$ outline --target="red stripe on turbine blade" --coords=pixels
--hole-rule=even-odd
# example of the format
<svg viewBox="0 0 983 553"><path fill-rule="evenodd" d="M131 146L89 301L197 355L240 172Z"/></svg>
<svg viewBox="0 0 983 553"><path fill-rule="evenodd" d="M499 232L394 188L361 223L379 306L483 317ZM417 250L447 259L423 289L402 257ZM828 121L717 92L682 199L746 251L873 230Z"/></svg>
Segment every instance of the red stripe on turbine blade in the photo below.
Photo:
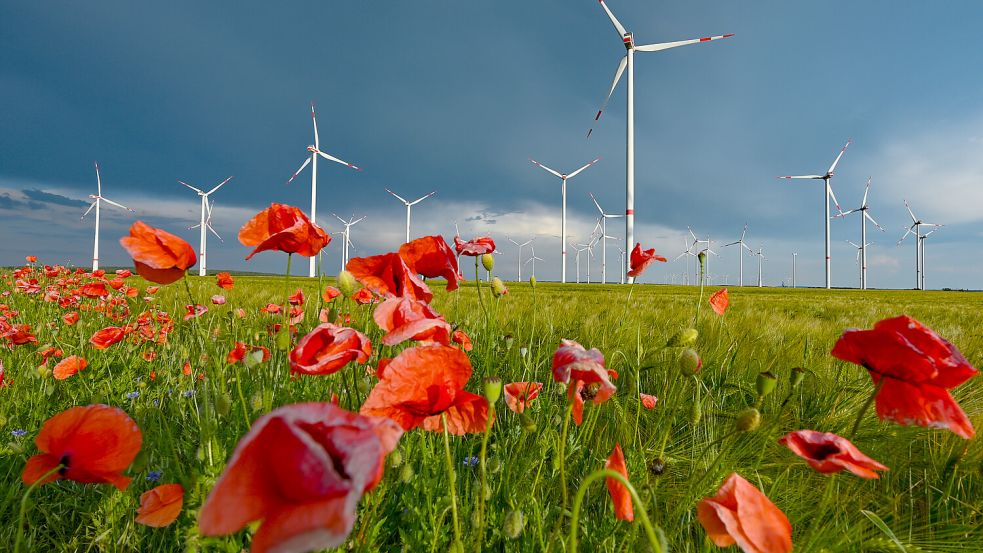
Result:
<svg viewBox="0 0 983 553"><path fill-rule="evenodd" d="M591 136L592 132L592 128L590 129L589 130L587 134L587 138L589 138Z"/></svg>
<svg viewBox="0 0 983 553"><path fill-rule="evenodd" d="M603 110L599 110L596 115L595 117L595 121L599 120L600 115L601 117L602 111Z"/></svg>
<svg viewBox="0 0 983 553"><path fill-rule="evenodd" d="M704 37L699 39L700 42L711 41L712 39L712 37Z"/></svg>
<svg viewBox="0 0 983 553"><path fill-rule="evenodd" d="M723 38L727 38L735 36L734 32L729 34L726 34L721 37Z"/></svg>

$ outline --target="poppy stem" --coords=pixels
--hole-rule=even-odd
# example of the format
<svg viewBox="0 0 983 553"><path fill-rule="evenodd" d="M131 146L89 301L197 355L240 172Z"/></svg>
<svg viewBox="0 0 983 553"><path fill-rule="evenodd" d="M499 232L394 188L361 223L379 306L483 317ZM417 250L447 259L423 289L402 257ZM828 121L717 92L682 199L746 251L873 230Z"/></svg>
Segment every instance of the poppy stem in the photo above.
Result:
<svg viewBox="0 0 983 553"><path fill-rule="evenodd" d="M632 498L635 507L638 511L646 534L654 552L659 553L664 552L663 543L659 536L663 533L659 527L658 532L648 517L647 511L634 486L621 474L613 470L605 468L595 471L587 476L579 488L573 504L572 518L568 543L568 551L575 553L577 549L577 534L579 526L579 512L588 486L596 480L603 478L614 478L627 488Z"/></svg>
<svg viewBox="0 0 983 553"><path fill-rule="evenodd" d="M450 449L449 438L449 433L446 413L442 413L441 417L443 428L445 455L445 459L447 464L450 493L454 529L455 543L461 543L461 536L456 497L456 475Z"/></svg>
<svg viewBox="0 0 983 553"><path fill-rule="evenodd" d="M481 485L479 495L479 512L477 528L477 538L476 543L479 551L484 540L485 518L486 491L487 485L487 445L489 440L492 422L495 417L495 405L489 402L489 413L483 438L480 453L480 467Z"/></svg>
<svg viewBox="0 0 983 553"><path fill-rule="evenodd" d="M563 510L566 510L568 503L568 497L567 482L565 472L565 448L570 419L572 418L573 403L568 401L568 408L564 420L559 447L558 457L560 473L562 496L563 501L562 504Z"/></svg>
<svg viewBox="0 0 983 553"><path fill-rule="evenodd" d="M30 495L34 489L46 481L48 477L60 471L66 467L62 464L59 464L36 480L27 488L21 501L18 517L17 528L17 535L14 546L14 553L20 553L23 536L24 519L26 514L28 500Z"/></svg>
<svg viewBox="0 0 983 553"><path fill-rule="evenodd" d="M625 307L621 319L622 321L626 320L631 299L634 285L636 280L632 279L629 285L629 291L626 298Z"/></svg>
<svg viewBox="0 0 983 553"><path fill-rule="evenodd" d="M885 383L885 379L882 377L880 381L876 385L874 390L859 412L848 439L852 441L857 433L864 416L876 398L877 395Z"/></svg>
<svg viewBox="0 0 983 553"><path fill-rule="evenodd" d="M488 321L488 314L484 303L483 298L481 291L481 282L479 272L479 257L475 256L475 278L477 293L479 301L480 306L485 319L486 325Z"/></svg>

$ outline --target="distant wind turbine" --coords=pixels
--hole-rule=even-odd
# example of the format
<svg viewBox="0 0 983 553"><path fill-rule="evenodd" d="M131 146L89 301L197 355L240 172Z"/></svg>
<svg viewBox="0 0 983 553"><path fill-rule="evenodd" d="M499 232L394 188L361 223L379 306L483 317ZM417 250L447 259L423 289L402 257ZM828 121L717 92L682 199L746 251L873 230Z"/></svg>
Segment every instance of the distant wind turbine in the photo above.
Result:
<svg viewBox="0 0 983 553"><path fill-rule="evenodd" d="M763 287L762 266L762 262L767 259L764 257L762 247L759 246L759 249L756 255L758 256L758 287Z"/></svg>
<svg viewBox="0 0 983 553"><path fill-rule="evenodd" d="M611 214L605 213L592 193L589 193L590 197L600 213L601 231L602 257L602 284L606 284L606 244L608 239L618 240L618 238L608 235L606 231L606 220L609 218L618 218L623 217L623 215L617 214Z"/></svg>
<svg viewBox="0 0 983 553"><path fill-rule="evenodd" d="M743 264L744 250L747 250L752 255L754 255L753 249L747 246L744 240L748 226L746 223L739 240L731 243L726 244L722 247L726 247L734 245L739 245L740 271L739 286L743 287Z"/></svg>
<svg viewBox="0 0 983 553"><path fill-rule="evenodd" d="M361 171L361 168L323 152L319 148L319 141L314 104L312 101L311 106L311 110L314 132L314 145L310 145L306 148L310 154L304 161L298 170L288 179L287 184L293 181L309 163L312 167L311 206L309 217L311 221L316 221L317 178L317 158L320 156L326 159L349 167L357 171ZM315 276L316 262L316 256L312 256L309 261L309 277L313 278Z"/></svg>
<svg viewBox="0 0 983 553"><path fill-rule="evenodd" d="M526 263L532 263L532 268L531 275L534 279L536 275L535 270L536 265L535 264L536 261L543 261L543 259L538 257L535 255L534 246L531 246L532 256L526 260Z"/></svg>
<svg viewBox="0 0 983 553"><path fill-rule="evenodd" d="M408 201L387 188L385 190L404 204L406 208L406 235L405 242L408 243L410 239L411 210L412 206L434 195L437 191L433 191L413 201Z"/></svg>
<svg viewBox="0 0 983 553"><path fill-rule="evenodd" d="M99 240L100 218L100 210L101 202L105 202L111 205L133 212L134 210L123 205L103 197L101 193L101 177L98 162L94 162L97 176L97 195L89 195L89 198L94 199L94 201L81 217L82 219L91 211L95 208L95 231L94 246L92 264L92 270L95 271L99 269Z"/></svg>
<svg viewBox="0 0 983 553"><path fill-rule="evenodd" d="M509 237L508 240L518 247L517 262L517 283L522 281L521 271L522 263L522 248L534 241L535 237L521 243L517 242Z"/></svg>
<svg viewBox="0 0 983 553"><path fill-rule="evenodd" d="M830 261L831 257L830 242L830 206L829 201L831 196L839 212L843 213L830 185L830 181L837 165L846 150L852 142L852 138L846 144L837 156L832 164L824 175L813 175L783 176L777 177L783 179L803 179L820 180L824 181L825 190L824 194L825 212L824 225L825 223L825 288L831 289L831 268Z"/></svg>
<svg viewBox="0 0 983 553"><path fill-rule="evenodd" d="M868 219L883 233L885 229L878 224L869 213L869 207L867 201L871 183L870 176L867 181L861 207L837 214L835 217L839 218L855 212L861 213L861 242L858 246L858 261L861 273L860 280L860 289L867 290L867 260L866 247L868 244L866 236L866 223Z"/></svg>
<svg viewBox="0 0 983 553"><path fill-rule="evenodd" d="M350 232L351 227L366 218L365 216L355 219L354 212L349 220L345 220L333 213L332 215L344 225L343 236L341 270L344 271L349 260L349 247L355 248L353 242L351 241Z"/></svg>
<svg viewBox="0 0 983 553"><path fill-rule="evenodd" d="M218 235L210 225L211 212L211 208L209 204L209 196L231 180L234 177L230 176L207 192L179 180L179 183L196 192L200 198L201 208L201 218L199 224L189 228L189 230L200 226L199 270L199 276L206 276L207 272L206 261L207 229L211 229L214 234Z"/></svg>
<svg viewBox="0 0 983 553"><path fill-rule="evenodd" d="M916 239L916 289L924 289L924 281L923 274L924 270L923 247L922 239L924 235L921 234L921 227L926 226L933 227L932 233L936 229L942 227L943 225L931 223L927 223L916 217L906 200L904 200L905 206L912 220L912 224L907 229L905 233L897 244L899 245L906 239L909 234L914 234Z"/></svg>

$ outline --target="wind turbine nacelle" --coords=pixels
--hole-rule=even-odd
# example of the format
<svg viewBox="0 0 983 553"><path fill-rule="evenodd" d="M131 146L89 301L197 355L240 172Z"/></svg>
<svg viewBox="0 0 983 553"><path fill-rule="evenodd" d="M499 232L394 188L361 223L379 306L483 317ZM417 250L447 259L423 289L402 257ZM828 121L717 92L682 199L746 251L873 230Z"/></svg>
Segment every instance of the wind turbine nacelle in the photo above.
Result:
<svg viewBox="0 0 983 553"><path fill-rule="evenodd" d="M308 145L307 148L308 151L313 153L318 151L314 145Z"/></svg>
<svg viewBox="0 0 983 553"><path fill-rule="evenodd" d="M628 51L634 48L634 42L632 33L628 32L623 35L623 41L625 46Z"/></svg>
<svg viewBox="0 0 983 553"><path fill-rule="evenodd" d="M98 199L98 197L99 196L90 194L88 197L91 199Z"/></svg>

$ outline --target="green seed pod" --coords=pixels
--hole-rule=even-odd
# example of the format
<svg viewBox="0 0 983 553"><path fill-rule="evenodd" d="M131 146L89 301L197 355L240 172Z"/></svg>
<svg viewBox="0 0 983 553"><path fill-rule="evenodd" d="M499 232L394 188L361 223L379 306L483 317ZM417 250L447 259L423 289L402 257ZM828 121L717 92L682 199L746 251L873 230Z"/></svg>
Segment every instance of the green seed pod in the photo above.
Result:
<svg viewBox="0 0 983 553"><path fill-rule="evenodd" d="M510 539L515 539L520 536L524 528L525 520L523 512L519 510L512 510L506 516L503 525L503 533Z"/></svg>
<svg viewBox="0 0 983 553"><path fill-rule="evenodd" d="M685 376L689 376L697 374L702 369L702 360L697 352L691 348L686 348L680 352L678 362L680 370Z"/></svg>
<svg viewBox="0 0 983 553"><path fill-rule="evenodd" d="M346 270L340 272L337 278L337 282L339 290L345 297L350 298L358 288L358 283L353 274Z"/></svg>
<svg viewBox="0 0 983 553"><path fill-rule="evenodd" d="M693 426L698 425L702 417L702 410L701 401L695 399L690 405L689 417L689 421Z"/></svg>
<svg viewBox="0 0 983 553"><path fill-rule="evenodd" d="M749 432L755 430L760 424L761 420L761 416L759 411L753 407L745 409L738 414L735 423L736 429L741 432Z"/></svg>
<svg viewBox="0 0 983 553"><path fill-rule="evenodd" d="M531 276L529 280L530 283L533 288L537 287L536 286L537 281L535 276Z"/></svg>
<svg viewBox="0 0 983 553"><path fill-rule="evenodd" d="M514 341L514 337L510 334L508 334L504 336L504 340L505 348L509 351L513 345Z"/></svg>
<svg viewBox="0 0 983 553"><path fill-rule="evenodd" d="M228 416L231 410L232 403L232 399L230 395L226 394L221 394L216 398L215 403L215 409L219 416L224 417Z"/></svg>
<svg viewBox="0 0 983 553"><path fill-rule="evenodd" d="M801 367L796 367L791 370L790 380L791 388L794 389L800 385L804 379L806 374L806 369Z"/></svg>
<svg viewBox="0 0 983 553"><path fill-rule="evenodd" d="M51 375L51 370L45 365L40 365L37 369L37 373L40 378L44 379Z"/></svg>
<svg viewBox="0 0 983 553"><path fill-rule="evenodd" d="M393 451L389 455L390 467L397 468L401 466L403 461L402 455L398 449Z"/></svg>
<svg viewBox="0 0 983 553"><path fill-rule="evenodd" d="M493 272L495 261L493 255L490 253L486 253L481 256L481 263L485 270L489 272Z"/></svg>
<svg viewBox="0 0 983 553"><path fill-rule="evenodd" d="M275 344L277 349L281 351L287 351L290 347L291 338L288 329L281 329L281 331L276 335L275 340Z"/></svg>
<svg viewBox="0 0 983 553"><path fill-rule="evenodd" d="M489 404L495 404L501 396L502 388L503 384L501 378L494 376L490 376L483 379L484 395Z"/></svg>
<svg viewBox="0 0 983 553"><path fill-rule="evenodd" d="M508 293L508 290L503 281L499 277L494 277L492 280L491 287L494 297L500 297Z"/></svg>
<svg viewBox="0 0 983 553"><path fill-rule="evenodd" d="M413 478L415 474L414 470L410 464L404 464L401 469L399 475L400 481L404 484L408 484Z"/></svg>
<svg viewBox="0 0 983 553"><path fill-rule="evenodd" d="M695 343L698 337L699 333L695 328L687 328L679 331L670 338L665 347L683 347L691 345Z"/></svg>
<svg viewBox="0 0 983 553"><path fill-rule="evenodd" d="M768 396L775 390L777 383L777 379L775 375L769 371L766 371L759 374L757 377L755 385L758 396L763 398Z"/></svg>

